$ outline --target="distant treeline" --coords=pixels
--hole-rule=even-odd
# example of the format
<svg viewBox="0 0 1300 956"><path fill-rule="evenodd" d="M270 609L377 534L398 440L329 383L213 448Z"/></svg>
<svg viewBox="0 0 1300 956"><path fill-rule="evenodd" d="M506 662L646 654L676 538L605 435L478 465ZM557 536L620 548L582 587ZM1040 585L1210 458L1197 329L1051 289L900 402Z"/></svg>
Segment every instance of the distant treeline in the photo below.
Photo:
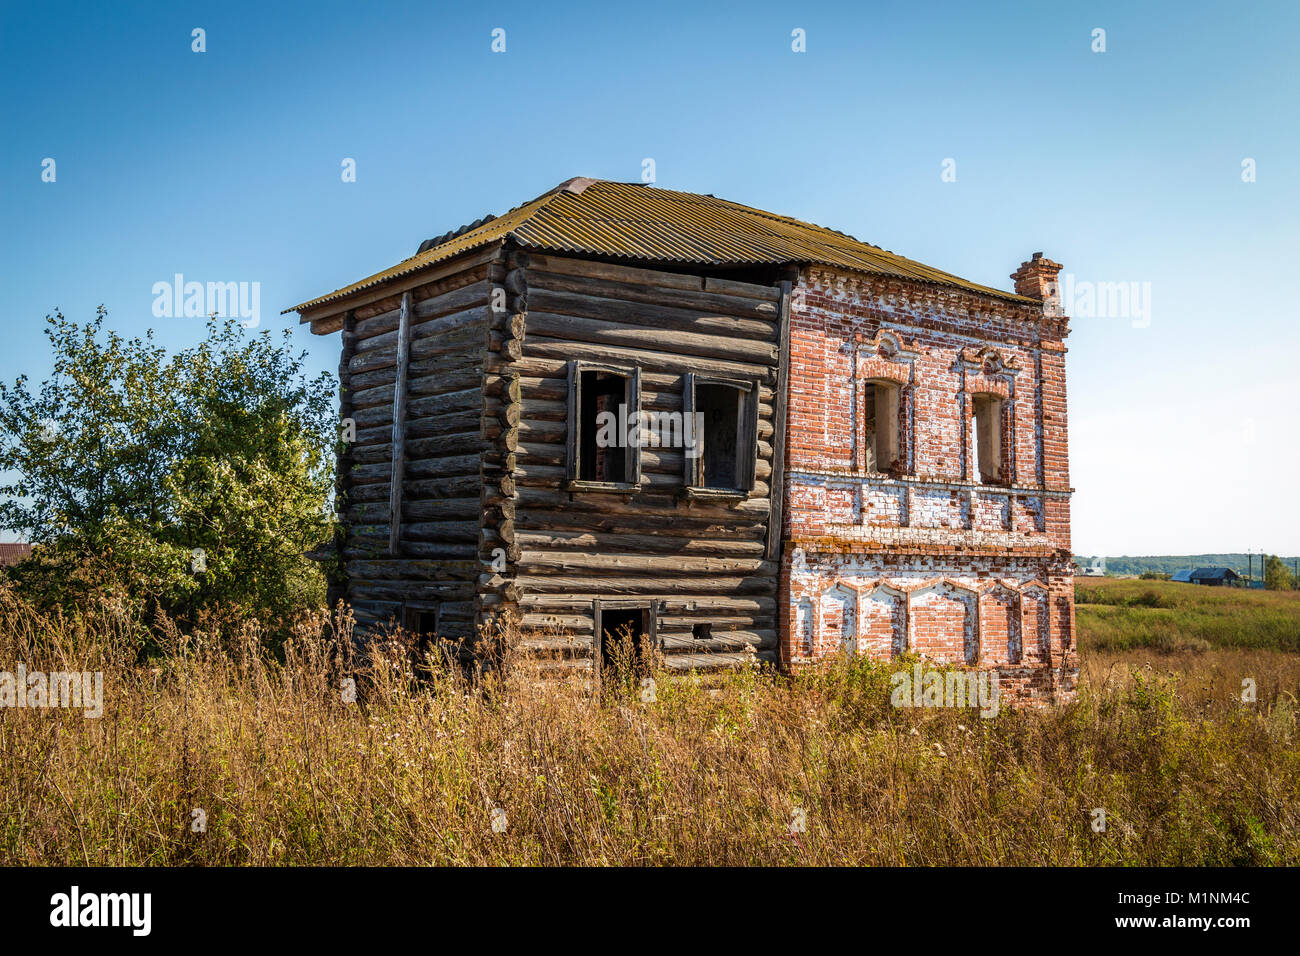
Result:
<svg viewBox="0 0 1300 956"><path fill-rule="evenodd" d="M1261 554L1223 553L1219 554L1132 556L1105 557L1106 573L1113 575L1137 575L1147 572L1171 574L1187 568L1210 567L1227 567L1243 575L1247 574L1253 564L1253 572L1257 577L1261 572ZM1092 561L1092 556L1076 555L1076 561L1080 567L1087 567ZM1281 557L1289 569L1295 567L1296 557Z"/></svg>

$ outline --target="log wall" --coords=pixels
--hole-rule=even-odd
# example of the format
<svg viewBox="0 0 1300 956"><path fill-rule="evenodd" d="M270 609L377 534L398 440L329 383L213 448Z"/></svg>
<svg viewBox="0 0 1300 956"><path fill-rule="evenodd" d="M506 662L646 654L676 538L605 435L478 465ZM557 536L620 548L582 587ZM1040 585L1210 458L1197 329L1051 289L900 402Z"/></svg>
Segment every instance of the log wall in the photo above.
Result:
<svg viewBox="0 0 1300 956"><path fill-rule="evenodd" d="M484 357L492 332L491 294L493 270L501 266L489 261L357 308L350 315L344 362L340 370L344 410L355 422L356 438L340 458L340 490L344 490L343 593L353 608L361 631L389 622L402 623L406 603L437 609L440 636L463 639L473 634L479 564L481 457L486 443L480 431L484 398ZM405 341L402 326L403 301L408 312ZM394 436L400 448L394 457Z"/></svg>
<svg viewBox="0 0 1300 956"><path fill-rule="evenodd" d="M768 553L781 298L778 287L515 252L505 282L514 314L527 316L517 355L490 354L489 365L511 382L518 418L508 425L485 419L485 426L515 435L509 581L517 587L505 605L517 607L528 648L568 653L571 667L588 669L595 652L594 609L659 603L654 630L672 667L738 662L750 648L762 659L775 660L777 648L777 566ZM640 490L624 492L573 490L566 483L568 363L571 358L640 369L641 407L648 412L681 412L687 373L759 382L756 479L754 489L739 499L701 498L685 494L682 448L642 447ZM710 624L708 638L694 637L694 624Z"/></svg>

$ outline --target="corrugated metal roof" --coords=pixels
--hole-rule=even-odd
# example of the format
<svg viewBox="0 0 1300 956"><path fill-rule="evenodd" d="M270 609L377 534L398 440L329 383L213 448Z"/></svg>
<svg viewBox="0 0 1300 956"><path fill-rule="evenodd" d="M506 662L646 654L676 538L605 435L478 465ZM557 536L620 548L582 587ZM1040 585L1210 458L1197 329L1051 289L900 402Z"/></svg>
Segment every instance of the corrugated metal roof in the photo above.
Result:
<svg viewBox="0 0 1300 956"><path fill-rule="evenodd" d="M956 288L1019 303L1037 304L1036 300L971 282L895 254L836 231L709 196L654 188L638 183L575 179L497 218L438 243L391 268L336 291L285 310L301 312L411 273L464 253L511 239L524 249L653 262L721 267L754 265L815 264Z"/></svg>

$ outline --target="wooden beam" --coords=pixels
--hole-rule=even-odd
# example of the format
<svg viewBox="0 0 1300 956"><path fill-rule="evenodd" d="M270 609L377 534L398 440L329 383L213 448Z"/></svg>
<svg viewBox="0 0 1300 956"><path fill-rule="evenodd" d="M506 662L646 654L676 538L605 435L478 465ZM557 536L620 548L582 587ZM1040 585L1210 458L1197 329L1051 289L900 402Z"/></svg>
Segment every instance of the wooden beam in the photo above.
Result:
<svg viewBox="0 0 1300 956"><path fill-rule="evenodd" d="M771 506L768 531L767 557L770 562L779 560L783 535L784 461L789 396L790 342L790 318L792 283L787 280L779 282L780 295L779 316L780 333L777 383L774 398L774 431L771 439L772 455L772 472L769 487Z"/></svg>
<svg viewBox="0 0 1300 956"><path fill-rule="evenodd" d="M402 517L402 490L405 468L405 451L407 375L410 354L412 294L408 291L403 294L399 322L397 349L397 371L394 392L392 443L392 463L390 493L390 529L389 552L394 555L399 554Z"/></svg>

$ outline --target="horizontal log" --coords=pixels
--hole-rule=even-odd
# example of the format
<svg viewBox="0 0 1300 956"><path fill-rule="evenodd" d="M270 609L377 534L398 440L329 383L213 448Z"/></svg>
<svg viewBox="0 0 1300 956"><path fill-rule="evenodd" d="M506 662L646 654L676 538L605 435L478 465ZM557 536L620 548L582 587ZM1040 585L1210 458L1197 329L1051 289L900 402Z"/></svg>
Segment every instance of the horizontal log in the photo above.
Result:
<svg viewBox="0 0 1300 956"><path fill-rule="evenodd" d="M457 576L469 576L475 580L480 572L480 565L476 560L450 561L428 559L392 558L391 559L355 560L345 562L345 570L351 580L407 580L411 579L450 580Z"/></svg>
<svg viewBox="0 0 1300 956"><path fill-rule="evenodd" d="M761 300L719 292L697 291L619 282L587 276L566 275L529 269L525 274L530 287L530 298L539 290L574 294L677 309L685 313L682 330L696 329L730 336L766 339L774 338L777 307L775 301ZM723 321L728 317L736 317L744 321ZM534 297L534 308L539 307Z"/></svg>
<svg viewBox="0 0 1300 956"><path fill-rule="evenodd" d="M653 372L685 373L692 372L702 376L713 376L745 380L756 380L771 385L775 380L775 367L751 363L719 360L696 356L679 355L611 345L598 345L530 334L525 347L529 356L566 360L575 359L608 363L638 365L643 369Z"/></svg>
<svg viewBox="0 0 1300 956"><path fill-rule="evenodd" d="M663 549L671 551L674 542L680 539L691 539L746 542L765 541L767 523L729 513L722 517L701 515L691 509L663 510L617 515L591 510L560 511L548 509L527 508L520 504L517 511L516 530L543 533L561 533L580 532L611 535L650 536L664 541Z"/></svg>
<svg viewBox="0 0 1300 956"><path fill-rule="evenodd" d="M466 498L479 494L483 482L477 473L468 473L463 475L446 476L432 479L406 480L404 489L406 496L415 499ZM348 498L349 502L368 502L388 499L387 490L367 485L353 488L349 491Z"/></svg>
<svg viewBox="0 0 1300 956"><path fill-rule="evenodd" d="M449 293L448 297L460 303L458 307L445 310L431 310L421 317L421 305L427 309L431 300L416 304L414 311L415 322L412 327L412 338L445 338L469 328L485 328L490 319L488 286L485 282ZM395 343L397 323L395 319L364 327L362 336L357 343L358 351L373 351ZM399 317L400 309L391 314Z"/></svg>
<svg viewBox="0 0 1300 956"><path fill-rule="evenodd" d="M470 405L459 410L454 410L441 415L431 415L408 421L407 435L412 438L436 437L442 434L468 432L478 428L480 417L479 410ZM381 425L358 429L356 447L369 444L382 444L387 442L391 436L391 424L385 426Z"/></svg>
<svg viewBox="0 0 1300 956"><path fill-rule="evenodd" d="M521 549L533 551L551 551L578 550L590 553L614 554L658 553L668 555L735 556L761 556L765 549L761 539L721 537L715 539L669 536L653 533L601 533L583 530L531 530L517 529L517 541Z"/></svg>
<svg viewBox="0 0 1300 956"><path fill-rule="evenodd" d="M747 668L764 663L771 664L776 662L776 651L761 651L755 654L732 653L672 654L664 655L664 668L671 671L703 671Z"/></svg>
<svg viewBox="0 0 1300 956"><path fill-rule="evenodd" d="M777 632L773 629L755 631L713 631L709 639L698 639L689 634L660 633L661 644L666 655L681 652L688 653L723 653L740 651L748 647L756 651L763 650L775 650L778 645Z"/></svg>
<svg viewBox="0 0 1300 956"><path fill-rule="evenodd" d="M588 276L619 283L630 283L694 291L713 290L777 301L780 291L771 286L737 282L720 282L695 275L675 273L567 257L546 255L530 252L516 254L515 264L519 267L551 273Z"/></svg>
<svg viewBox="0 0 1300 956"><path fill-rule="evenodd" d="M706 595L700 594L681 596L666 595L660 598L660 615L702 615L702 619L707 620L709 615L737 614L774 615L777 608L776 598L772 596L756 596ZM561 613L590 612L593 595L549 594L526 591L520 601L521 609L538 613Z"/></svg>
<svg viewBox="0 0 1300 956"><path fill-rule="evenodd" d="M373 582L365 581L351 582L348 589L353 600L374 601L467 601L473 597L472 584L430 584L420 581L404 581L398 580Z"/></svg>
<svg viewBox="0 0 1300 956"><path fill-rule="evenodd" d="M723 314L714 314L644 302L629 301L623 298L603 297L567 291L552 291L539 288L531 291L529 296L528 335L541 330L535 319L540 314L602 320L628 331L652 331L671 336L682 335L699 336L719 343L746 343L759 345L775 342L777 328L772 320L740 318Z"/></svg>
<svg viewBox="0 0 1300 956"><path fill-rule="evenodd" d="M644 577L605 577L595 578L589 575L579 577L539 574L518 574L517 580L526 595L530 593L565 593L575 595L641 595L645 596L722 594L733 595L772 594L776 588L776 576L755 576L741 577L719 575L673 578L657 574Z"/></svg>
<svg viewBox="0 0 1300 956"><path fill-rule="evenodd" d="M535 304L528 317L529 334L606 346L613 346L653 352L661 350L684 356L693 356L775 367L778 358L776 345L771 343L664 329L642 324L633 325L596 318L579 317L542 310Z"/></svg>
<svg viewBox="0 0 1300 956"><path fill-rule="evenodd" d="M477 268L502 255L500 245L494 245L470 251L456 257L421 268L413 274L393 279L376 288L360 290L300 312L302 321L317 323L352 308L359 320L394 309L403 292L411 291L415 298L422 288L429 296L476 281L486 274Z"/></svg>
<svg viewBox="0 0 1300 956"><path fill-rule="evenodd" d="M402 554L408 558L431 559L460 562L473 560L475 556L475 546L470 542L448 543L425 543L408 541L402 543ZM376 559L381 559L392 554L389 550L391 542L387 535L383 539L375 538L368 538L351 541L344 551L344 556L346 561Z"/></svg>
<svg viewBox="0 0 1300 956"><path fill-rule="evenodd" d="M521 487L518 492L522 508L549 508L559 511L593 511L616 515L650 516L657 510L665 517L683 516L724 521L741 519L760 520L770 512L770 502L762 498L743 499L735 502L723 502L700 500L684 504L674 495L639 493L632 504L623 503L622 496L595 492L568 492L550 489Z"/></svg>
<svg viewBox="0 0 1300 956"><path fill-rule="evenodd" d="M621 575L640 574L689 575L711 575L718 574L775 576L777 564L753 557L686 554L664 554L650 555L617 553L602 551L542 551L524 548L518 563L520 574L538 575L555 573L562 574Z"/></svg>

